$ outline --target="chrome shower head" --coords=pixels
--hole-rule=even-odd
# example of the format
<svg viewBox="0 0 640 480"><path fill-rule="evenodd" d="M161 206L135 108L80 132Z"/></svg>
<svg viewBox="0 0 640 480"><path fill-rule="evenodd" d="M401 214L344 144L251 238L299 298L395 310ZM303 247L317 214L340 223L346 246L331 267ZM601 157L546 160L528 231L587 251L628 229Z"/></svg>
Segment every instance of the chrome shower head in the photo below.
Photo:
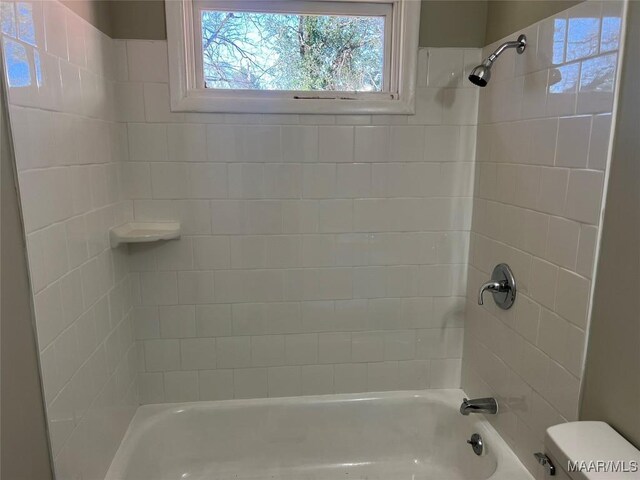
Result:
<svg viewBox="0 0 640 480"><path fill-rule="evenodd" d="M468 78L474 84L480 87L485 87L488 83L491 77L491 68L496 59L508 48L515 48L518 54L522 54L525 50L527 40L525 35L521 34L516 41L505 42L501 45L488 57L479 65L473 68Z"/></svg>
<svg viewBox="0 0 640 480"><path fill-rule="evenodd" d="M485 87L488 83L491 77L491 64L487 65L482 64L474 67L469 76L469 80L474 84L480 87Z"/></svg>

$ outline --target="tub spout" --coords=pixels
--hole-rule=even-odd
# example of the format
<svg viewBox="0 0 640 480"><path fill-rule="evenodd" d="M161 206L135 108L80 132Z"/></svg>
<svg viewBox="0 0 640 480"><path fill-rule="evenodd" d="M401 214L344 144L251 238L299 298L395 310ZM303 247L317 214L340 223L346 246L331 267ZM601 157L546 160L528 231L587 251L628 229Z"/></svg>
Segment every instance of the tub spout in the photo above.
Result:
<svg viewBox="0 0 640 480"><path fill-rule="evenodd" d="M460 413L466 416L472 413L497 414L498 410L498 405L496 400L492 397L486 397L488 398L470 399L464 398L462 403L460 407Z"/></svg>

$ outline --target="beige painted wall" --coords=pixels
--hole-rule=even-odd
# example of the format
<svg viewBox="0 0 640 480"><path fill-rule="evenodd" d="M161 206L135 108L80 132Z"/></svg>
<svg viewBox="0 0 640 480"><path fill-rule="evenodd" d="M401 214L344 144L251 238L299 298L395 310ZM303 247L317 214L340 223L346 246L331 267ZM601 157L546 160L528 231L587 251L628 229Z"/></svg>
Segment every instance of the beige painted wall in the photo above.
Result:
<svg viewBox="0 0 640 480"><path fill-rule="evenodd" d="M113 2L109 0L59 0L65 5L80 16L96 27L104 33L112 37L114 34L112 18L112 6ZM128 3L128 0L116 0L117 2Z"/></svg>
<svg viewBox="0 0 640 480"><path fill-rule="evenodd" d="M166 39L164 0L61 0L62 3L103 32L113 38L148 39Z"/></svg>
<svg viewBox="0 0 640 480"><path fill-rule="evenodd" d="M566 9L581 2L582 0L490 0L488 4L486 27L486 34L484 40L484 45L490 44L521 29Z"/></svg>
<svg viewBox="0 0 640 480"><path fill-rule="evenodd" d="M439 47L480 47L484 46L485 31L488 9L486 0L472 0L468 1L452 0L422 0L420 28L420 46Z"/></svg>
<svg viewBox="0 0 640 480"><path fill-rule="evenodd" d="M124 1L113 1L112 6L113 38L134 39L165 39L166 37L164 0L128 0Z"/></svg>
<svg viewBox="0 0 640 480"><path fill-rule="evenodd" d="M603 235L595 287L594 302L589 340L581 415L581 419L606 421L638 447L640 447L640 410L636 407L640 393L640 137L637 132L640 120L640 2L630 2L627 34L617 121L603 229Z"/></svg>
<svg viewBox="0 0 640 480"><path fill-rule="evenodd" d="M1 450L0 477L8 480L48 480L52 479L42 396L39 375L34 329L32 325L31 298L27 270L24 239L14 179L13 156L9 139L7 115L2 92L4 75L0 75L0 170L1 192L0 261L1 265L0 348L0 382L2 386L0 402L1 431L0 438Z"/></svg>
<svg viewBox="0 0 640 480"><path fill-rule="evenodd" d="M481 47L580 2L582 0L422 0L422 6L420 32L420 46L445 47ZM164 0L62 0L66 5L112 38L143 39L166 39L164 4Z"/></svg>

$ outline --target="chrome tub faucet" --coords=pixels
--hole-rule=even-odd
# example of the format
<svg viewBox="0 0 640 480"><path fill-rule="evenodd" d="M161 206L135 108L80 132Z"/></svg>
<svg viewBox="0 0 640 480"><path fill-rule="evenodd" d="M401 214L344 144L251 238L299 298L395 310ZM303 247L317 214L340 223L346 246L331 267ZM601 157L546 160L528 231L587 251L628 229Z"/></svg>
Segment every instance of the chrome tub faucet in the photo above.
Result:
<svg viewBox="0 0 640 480"><path fill-rule="evenodd" d="M498 405L496 400L492 397L486 397L488 398L470 399L464 398L462 403L460 407L460 413L466 416L472 413L497 414L498 410Z"/></svg>

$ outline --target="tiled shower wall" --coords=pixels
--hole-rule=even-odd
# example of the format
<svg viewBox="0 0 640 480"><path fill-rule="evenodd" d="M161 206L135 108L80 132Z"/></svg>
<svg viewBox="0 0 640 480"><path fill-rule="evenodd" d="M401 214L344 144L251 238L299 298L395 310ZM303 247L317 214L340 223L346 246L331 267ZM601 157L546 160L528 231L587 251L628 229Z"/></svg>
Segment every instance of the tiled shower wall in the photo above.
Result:
<svg viewBox="0 0 640 480"><path fill-rule="evenodd" d="M102 478L138 402L133 317L138 344L142 402L272 396L408 388L459 386L464 291L469 237L478 91L460 83L465 69L479 60L479 50L439 49L421 51L416 116L188 115L168 112L166 43L112 41L56 2L2 2L3 51L8 79L12 123L36 309L36 324L57 478ZM184 237L176 242L111 250L107 230L134 217L140 220L181 220Z"/></svg>
<svg viewBox="0 0 640 480"><path fill-rule="evenodd" d="M586 2L524 30L529 40L526 52L520 56L505 54L495 66L491 84L480 94L476 174L471 241L462 384L466 392L472 396L495 395L502 407L499 415L489 418L531 471L542 477L541 468L535 463L532 453L541 450L545 430L549 425L577 419L591 283L607 162L622 16L622 2ZM500 311L488 294L483 308L477 305L478 286L489 279L493 266L504 261L512 266L518 287L518 297L512 310ZM497 45L486 47L485 55Z"/></svg>
<svg viewBox="0 0 640 480"><path fill-rule="evenodd" d="M120 178L122 162L126 157L126 125L116 122L114 42L57 2L3 2L1 6L3 51L9 90L10 112L36 317L37 334L52 450L58 479L99 479L103 477L137 406L136 360L127 252L110 250L107 230L131 217L131 203L123 196Z"/></svg>
<svg viewBox="0 0 640 480"><path fill-rule="evenodd" d="M479 50L447 49L421 50L416 116L230 115L170 113L169 109L166 41L118 41L120 71L127 71L128 82L118 85L128 123L129 159L123 173L136 220L180 220L184 231L180 241L128 247L136 290L134 314L139 345L141 402L146 403L459 386L466 266L470 224L478 90L461 81L464 68L479 62Z"/></svg>

